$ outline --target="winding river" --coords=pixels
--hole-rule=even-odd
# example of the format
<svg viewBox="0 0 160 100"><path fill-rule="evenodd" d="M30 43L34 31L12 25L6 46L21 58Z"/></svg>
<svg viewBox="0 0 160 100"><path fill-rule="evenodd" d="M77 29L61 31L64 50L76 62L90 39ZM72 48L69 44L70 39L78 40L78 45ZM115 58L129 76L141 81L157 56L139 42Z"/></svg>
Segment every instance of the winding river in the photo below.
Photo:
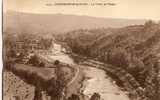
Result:
<svg viewBox="0 0 160 100"><path fill-rule="evenodd" d="M96 92L100 94L102 99L105 100L130 100L128 96L126 95L124 91L120 90L120 89L110 77L108 76L104 70L99 69L87 66L81 66L83 67L86 79L85 83L83 83L84 85L84 89L83 94L84 94L88 97L89 97L94 93ZM74 64L74 62L72 58L71 58L66 54L60 52L60 48L59 46L59 49L55 49L59 51L59 53L58 53L51 55L50 56L50 57L61 61L65 63L72 64Z"/></svg>

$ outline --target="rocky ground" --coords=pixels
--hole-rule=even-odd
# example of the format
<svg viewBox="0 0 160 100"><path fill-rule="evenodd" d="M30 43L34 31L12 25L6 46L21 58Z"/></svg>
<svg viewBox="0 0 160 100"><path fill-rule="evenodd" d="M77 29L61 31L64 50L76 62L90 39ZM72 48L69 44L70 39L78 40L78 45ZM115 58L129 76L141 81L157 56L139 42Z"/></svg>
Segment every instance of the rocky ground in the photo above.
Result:
<svg viewBox="0 0 160 100"><path fill-rule="evenodd" d="M26 83L18 77L16 76L11 72L4 71L3 74L3 99L6 100L33 100L34 94L34 86L32 86Z"/></svg>

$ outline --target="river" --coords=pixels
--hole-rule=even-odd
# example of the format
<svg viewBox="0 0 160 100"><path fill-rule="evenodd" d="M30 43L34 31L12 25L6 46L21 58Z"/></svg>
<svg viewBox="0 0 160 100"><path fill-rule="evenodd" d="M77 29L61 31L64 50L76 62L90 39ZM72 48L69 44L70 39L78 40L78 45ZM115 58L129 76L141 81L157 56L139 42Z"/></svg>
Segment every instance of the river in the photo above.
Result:
<svg viewBox="0 0 160 100"><path fill-rule="evenodd" d="M100 94L102 99L107 100L129 100L128 96L124 93L126 92L120 90L120 89L115 83L106 73L106 72L100 69L95 68L91 67L86 67L88 68L85 68L84 72L87 74L85 74L87 78L88 76L87 84L84 91L84 94L90 97L94 92L96 92Z"/></svg>
<svg viewBox="0 0 160 100"><path fill-rule="evenodd" d="M105 100L130 100L128 96L126 95L124 91L120 90L120 88L115 84L114 84L115 82L108 76L104 70L99 69L87 66L82 66L85 74L86 80L84 84L83 82L84 86L84 89L83 94L84 94L89 97L94 93L96 92L100 94L102 99ZM53 53L53 55L50 55L51 58L59 60L65 63L71 64L75 64L72 58L70 58L67 54L61 53L60 53L60 46L59 49L56 50L59 50L59 51L56 55L56 53Z"/></svg>

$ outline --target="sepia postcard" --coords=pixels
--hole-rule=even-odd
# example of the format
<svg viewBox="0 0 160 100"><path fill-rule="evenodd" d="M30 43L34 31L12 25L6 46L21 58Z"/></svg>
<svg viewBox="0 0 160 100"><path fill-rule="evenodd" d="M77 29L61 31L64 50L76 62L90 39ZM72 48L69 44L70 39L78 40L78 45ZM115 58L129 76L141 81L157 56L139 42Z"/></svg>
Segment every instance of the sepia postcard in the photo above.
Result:
<svg viewBox="0 0 160 100"><path fill-rule="evenodd" d="M2 100L160 100L160 12L160 0L3 0L3 25L2 30L3 50L2 95Z"/></svg>

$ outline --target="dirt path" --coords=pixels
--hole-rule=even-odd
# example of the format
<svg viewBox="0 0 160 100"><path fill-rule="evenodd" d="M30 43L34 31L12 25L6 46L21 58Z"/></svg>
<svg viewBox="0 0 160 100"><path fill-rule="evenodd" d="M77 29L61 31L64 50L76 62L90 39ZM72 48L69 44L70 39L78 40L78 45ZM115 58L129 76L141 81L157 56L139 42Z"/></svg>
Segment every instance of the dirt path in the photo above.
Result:
<svg viewBox="0 0 160 100"><path fill-rule="evenodd" d="M72 79L67 85L67 87L71 85L75 80L76 82L76 80L78 77L80 73L80 67L79 69L78 65L76 65L76 74L75 75Z"/></svg>

